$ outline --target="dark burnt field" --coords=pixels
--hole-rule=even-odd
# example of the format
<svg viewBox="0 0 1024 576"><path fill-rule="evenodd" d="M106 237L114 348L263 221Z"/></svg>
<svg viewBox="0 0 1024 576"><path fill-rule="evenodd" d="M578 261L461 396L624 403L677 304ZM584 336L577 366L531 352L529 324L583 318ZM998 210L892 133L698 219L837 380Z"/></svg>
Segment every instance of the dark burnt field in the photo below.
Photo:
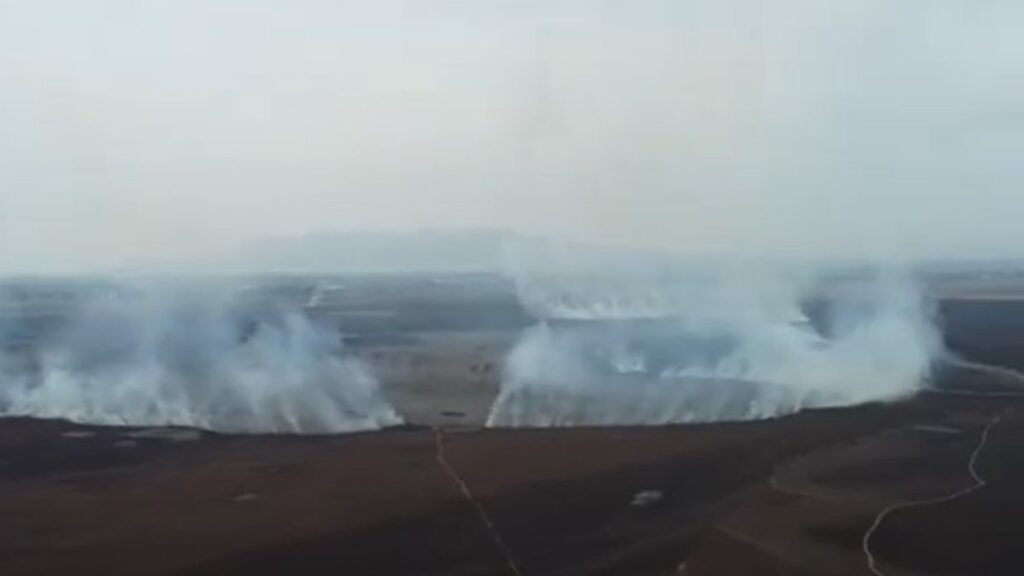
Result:
<svg viewBox="0 0 1024 576"><path fill-rule="evenodd" d="M84 428L56 422L12 420L1 423L4 490L0 500L0 549L8 574L281 574L501 574L507 572L504 556L457 487L438 464L436 438L430 429L409 429L331 438L227 437L208 435L199 440L132 439L128 430ZM778 462L888 427L914 414L918 407L908 405L806 414L776 422L654 429L452 432L440 433L447 457L487 512L522 571L529 574L670 574L693 550L694 540L723 511L741 504L744 492L766 481ZM647 490L663 491L663 499L647 507L630 506L635 494Z"/></svg>
<svg viewBox="0 0 1024 576"><path fill-rule="evenodd" d="M166 437L136 438L129 430L80 427L51 421L7 420L0 423L3 490L0 494L0 552L7 574L508 574L505 554L438 460L438 438L448 461L489 517L522 574L865 574L860 538L876 512L891 502L951 492L970 480L962 467L981 423L1008 402L929 395L898 405L811 412L771 422L659 428L454 432L409 429L327 438L229 437L208 434L199 439ZM1016 574L1022 560L1015 544L1020 538L1021 418L1014 411L996 432L979 468L992 484L959 502L894 515L878 534L877 551L888 573ZM958 426L963 434L938 434L912 428L921 425ZM663 498L647 506L634 505L636 494L659 490Z"/></svg>
<svg viewBox="0 0 1024 576"><path fill-rule="evenodd" d="M946 392L928 392L896 404L807 412L773 421L652 428L482 431L477 427L496 391L502 355L529 318L496 289L460 307L446 287L415 283L388 297L401 303L379 306L371 286L316 298L306 289L282 288L278 297L308 302L311 316L338 322L351 349L378 370L387 395L414 425L385 431L328 437L231 436L189 431L91 427L31 419L0 419L0 573L7 575L185 575L334 574L378 576L461 575L870 575L863 540L880 512L892 505L923 502L888 514L869 540L879 574L1024 574L1021 483L1024 478L1024 406L1013 396L985 396L986 391L1013 392L1003 376L968 368L942 371L937 384ZM1024 368L1024 306L1012 300L957 299L941 302L940 314L948 344L969 361ZM976 450L976 471L987 484L951 501L930 503L974 484L968 465ZM978 451L980 437L990 425L988 442Z"/></svg>

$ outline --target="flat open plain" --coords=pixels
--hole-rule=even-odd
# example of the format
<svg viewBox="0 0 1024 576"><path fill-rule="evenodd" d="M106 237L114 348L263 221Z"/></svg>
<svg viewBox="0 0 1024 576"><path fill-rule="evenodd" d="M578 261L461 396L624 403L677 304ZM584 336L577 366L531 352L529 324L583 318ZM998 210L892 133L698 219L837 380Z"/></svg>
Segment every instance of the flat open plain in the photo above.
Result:
<svg viewBox="0 0 1024 576"><path fill-rule="evenodd" d="M400 331L377 330L380 315L369 320L350 346L380 372L386 393L412 423L406 428L331 437L235 436L181 431L104 428L30 419L0 419L0 573L6 575L245 575L597 575L656 576L1024 574L1024 496L1024 407L1010 376L969 367L943 371L934 390L899 403L813 411L771 421L648 428L533 430L483 430L479 426L497 389L500 358L523 321L506 311L485 322L430 331L410 320ZM947 338L973 361L1020 367L1024 314L1014 302L961 300L943 305Z"/></svg>

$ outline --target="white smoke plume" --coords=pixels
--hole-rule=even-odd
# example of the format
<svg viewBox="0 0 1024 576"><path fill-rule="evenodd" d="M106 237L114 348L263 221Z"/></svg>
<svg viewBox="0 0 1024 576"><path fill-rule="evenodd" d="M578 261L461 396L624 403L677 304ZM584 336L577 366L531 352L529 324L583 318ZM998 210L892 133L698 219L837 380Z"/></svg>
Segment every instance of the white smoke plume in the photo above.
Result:
<svg viewBox="0 0 1024 576"><path fill-rule="evenodd" d="M118 287L61 302L54 313L38 302L5 298L0 328L9 345L21 333L22 345L0 349L0 414L65 419L81 423L142 426L185 426L237 433L333 433L372 429L401 423L401 419L379 393L377 382L357 359L345 354L337 335L277 302L246 302L239 291L184 288ZM47 314L56 318L48 329L43 320Z"/></svg>
<svg viewBox="0 0 1024 576"><path fill-rule="evenodd" d="M861 272L856 280L817 282L810 273L797 274L765 266L736 268L702 265L667 273L661 265L635 265L622 275L613 264L603 268L573 269L561 274L553 266L535 274L518 274L523 303L542 322L525 332L507 358L500 394L489 417L488 426L644 425L770 418L809 408L843 406L903 398L920 389L942 347L929 307L911 280L897 275Z"/></svg>

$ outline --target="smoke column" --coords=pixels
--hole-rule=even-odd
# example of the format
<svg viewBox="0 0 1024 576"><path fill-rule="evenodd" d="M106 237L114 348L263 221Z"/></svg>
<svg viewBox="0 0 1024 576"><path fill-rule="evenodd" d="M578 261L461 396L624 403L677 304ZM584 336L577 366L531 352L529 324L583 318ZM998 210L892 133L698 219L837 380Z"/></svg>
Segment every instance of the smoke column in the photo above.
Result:
<svg viewBox="0 0 1024 576"><path fill-rule="evenodd" d="M624 274L613 265L577 270L553 267L517 274L522 303L541 321L524 333L506 359L501 390L489 417L488 426L644 425L771 418L810 408L843 406L900 399L919 390L942 348L930 309L913 283L905 277L876 273L862 274L855 280L822 282L813 276L760 267L698 266L685 271L664 272L662 266L633 266Z"/></svg>
<svg viewBox="0 0 1024 576"><path fill-rule="evenodd" d="M337 334L279 303L245 303L237 291L122 286L66 301L46 327L44 306L6 297L0 331L7 345L0 352L0 415L62 418L81 423L142 426L174 425L243 433L331 433L373 429L401 423L400 418L379 393L377 383L357 359L344 353ZM23 344L15 346L19 334Z"/></svg>

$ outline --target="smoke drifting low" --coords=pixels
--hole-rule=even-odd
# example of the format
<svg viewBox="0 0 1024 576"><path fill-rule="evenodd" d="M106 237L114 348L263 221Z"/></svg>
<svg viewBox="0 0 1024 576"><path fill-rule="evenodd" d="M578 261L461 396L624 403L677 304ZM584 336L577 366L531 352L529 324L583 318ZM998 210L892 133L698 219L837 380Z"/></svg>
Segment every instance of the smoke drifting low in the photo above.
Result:
<svg viewBox="0 0 1024 576"><path fill-rule="evenodd" d="M613 274L531 274L520 280L520 297L542 322L525 332L507 359L501 393L489 416L489 426L643 425L771 418L810 408L843 406L902 398L918 391L942 347L927 304L909 279L875 274L868 278L827 284L811 281L813 276L760 269L737 274L727 269L706 267L698 271L672 274Z"/></svg>
<svg viewBox="0 0 1024 576"><path fill-rule="evenodd" d="M17 301L8 295L3 307L8 313L0 326L7 345L0 352L0 414L66 419L81 423L147 426L179 425L229 432L260 433L330 433L372 429L402 423L400 418L381 396L376 382L356 358L345 355L336 334L311 322L297 311L280 305L246 303L237 292L185 289L116 288L62 302L54 312L51 304Z"/></svg>

